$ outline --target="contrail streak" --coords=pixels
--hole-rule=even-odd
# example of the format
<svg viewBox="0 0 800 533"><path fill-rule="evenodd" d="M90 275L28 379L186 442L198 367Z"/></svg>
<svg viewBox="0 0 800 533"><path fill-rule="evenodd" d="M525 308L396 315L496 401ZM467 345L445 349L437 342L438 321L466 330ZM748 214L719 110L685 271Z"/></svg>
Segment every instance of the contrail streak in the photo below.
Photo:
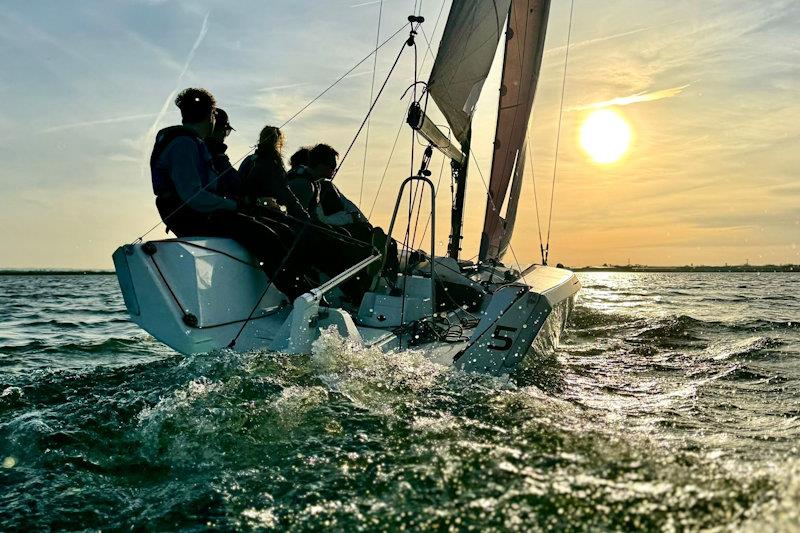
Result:
<svg viewBox="0 0 800 533"><path fill-rule="evenodd" d="M72 129L76 129L80 128L131 121L153 117L155 113L148 113L146 114L142 114L132 115L87 121L61 125L49 127L40 131L39 133L49 133Z"/></svg>
<svg viewBox="0 0 800 533"><path fill-rule="evenodd" d="M200 32L189 53L182 69L176 81L175 88L165 100L153 123L142 142L142 175L145 175L149 165L147 162L147 153L151 142L157 130L160 123L167 111L171 102L180 88L181 82L187 71L193 59L196 52L206 35L208 28L208 24L210 11L205 15Z"/></svg>
<svg viewBox="0 0 800 533"><path fill-rule="evenodd" d="M630 96L618 97L608 100L594 103L575 106L568 109L574 111L592 109L598 109L613 106L623 106L638 103L654 101L677 96L681 94L690 84L647 93L640 92Z"/></svg>

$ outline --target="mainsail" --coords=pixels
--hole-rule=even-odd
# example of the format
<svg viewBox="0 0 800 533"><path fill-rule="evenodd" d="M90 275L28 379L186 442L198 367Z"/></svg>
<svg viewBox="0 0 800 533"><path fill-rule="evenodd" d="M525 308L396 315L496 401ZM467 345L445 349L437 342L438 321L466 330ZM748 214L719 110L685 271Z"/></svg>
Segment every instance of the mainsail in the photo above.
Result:
<svg viewBox="0 0 800 533"><path fill-rule="evenodd" d="M449 124L456 139L464 145L468 138L472 113L492 64L511 0L453 0L436 58L428 83L430 94Z"/></svg>
<svg viewBox="0 0 800 533"><path fill-rule="evenodd" d="M550 0L513 0L509 13L493 158L488 198L479 256L480 260L499 259L505 252L512 236L525 166L525 142L542 60ZM500 213L509 191L509 181L511 185L505 215Z"/></svg>

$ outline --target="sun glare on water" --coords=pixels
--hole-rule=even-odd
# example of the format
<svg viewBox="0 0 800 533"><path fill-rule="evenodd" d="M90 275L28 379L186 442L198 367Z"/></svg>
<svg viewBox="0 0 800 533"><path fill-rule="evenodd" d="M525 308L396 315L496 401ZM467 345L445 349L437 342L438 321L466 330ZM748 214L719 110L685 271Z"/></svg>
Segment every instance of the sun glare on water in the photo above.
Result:
<svg viewBox="0 0 800 533"><path fill-rule="evenodd" d="M631 139L631 130L629 125L626 121L618 112L608 109L600 109L591 113L586 119L580 129L580 145L596 164L608 164L616 162L625 154L629 147Z"/></svg>

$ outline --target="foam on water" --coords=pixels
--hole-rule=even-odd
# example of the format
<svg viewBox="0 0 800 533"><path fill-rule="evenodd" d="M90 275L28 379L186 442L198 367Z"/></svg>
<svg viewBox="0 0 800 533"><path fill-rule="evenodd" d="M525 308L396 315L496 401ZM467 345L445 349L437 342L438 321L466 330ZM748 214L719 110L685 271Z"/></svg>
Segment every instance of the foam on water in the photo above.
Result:
<svg viewBox="0 0 800 533"><path fill-rule="evenodd" d="M38 280L1 278L0 312L8 313L15 326L0 328L0 484L0 521L5 529L215 528L316 530L324 527L342 530L448 529L607 530L793 529L800 526L796 502L800 496L798 441L800 437L800 335L797 328L799 283L790 273L781 278L746 275L596 275L583 275L585 290L560 348L528 363L532 379L523 385L434 365L417 349L389 355L349 343L330 330L315 343L311 356L296 357L259 351L179 357L121 320L121 301L113 291L113 278ZM84 291L84 303L69 301L70 288Z"/></svg>

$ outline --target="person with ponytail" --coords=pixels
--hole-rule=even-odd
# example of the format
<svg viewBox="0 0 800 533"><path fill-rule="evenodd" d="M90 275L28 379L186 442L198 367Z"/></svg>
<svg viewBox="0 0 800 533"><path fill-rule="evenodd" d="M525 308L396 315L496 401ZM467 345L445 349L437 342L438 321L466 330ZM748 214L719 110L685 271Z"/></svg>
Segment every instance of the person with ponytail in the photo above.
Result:
<svg viewBox="0 0 800 533"><path fill-rule="evenodd" d="M279 128L267 125L260 132L257 148L253 154L244 159L239 169L242 182L242 192L245 199L249 204L274 210L278 209L282 206L291 217L304 221L310 220L309 214L289 188L287 184L286 170L283 161L284 136Z"/></svg>

